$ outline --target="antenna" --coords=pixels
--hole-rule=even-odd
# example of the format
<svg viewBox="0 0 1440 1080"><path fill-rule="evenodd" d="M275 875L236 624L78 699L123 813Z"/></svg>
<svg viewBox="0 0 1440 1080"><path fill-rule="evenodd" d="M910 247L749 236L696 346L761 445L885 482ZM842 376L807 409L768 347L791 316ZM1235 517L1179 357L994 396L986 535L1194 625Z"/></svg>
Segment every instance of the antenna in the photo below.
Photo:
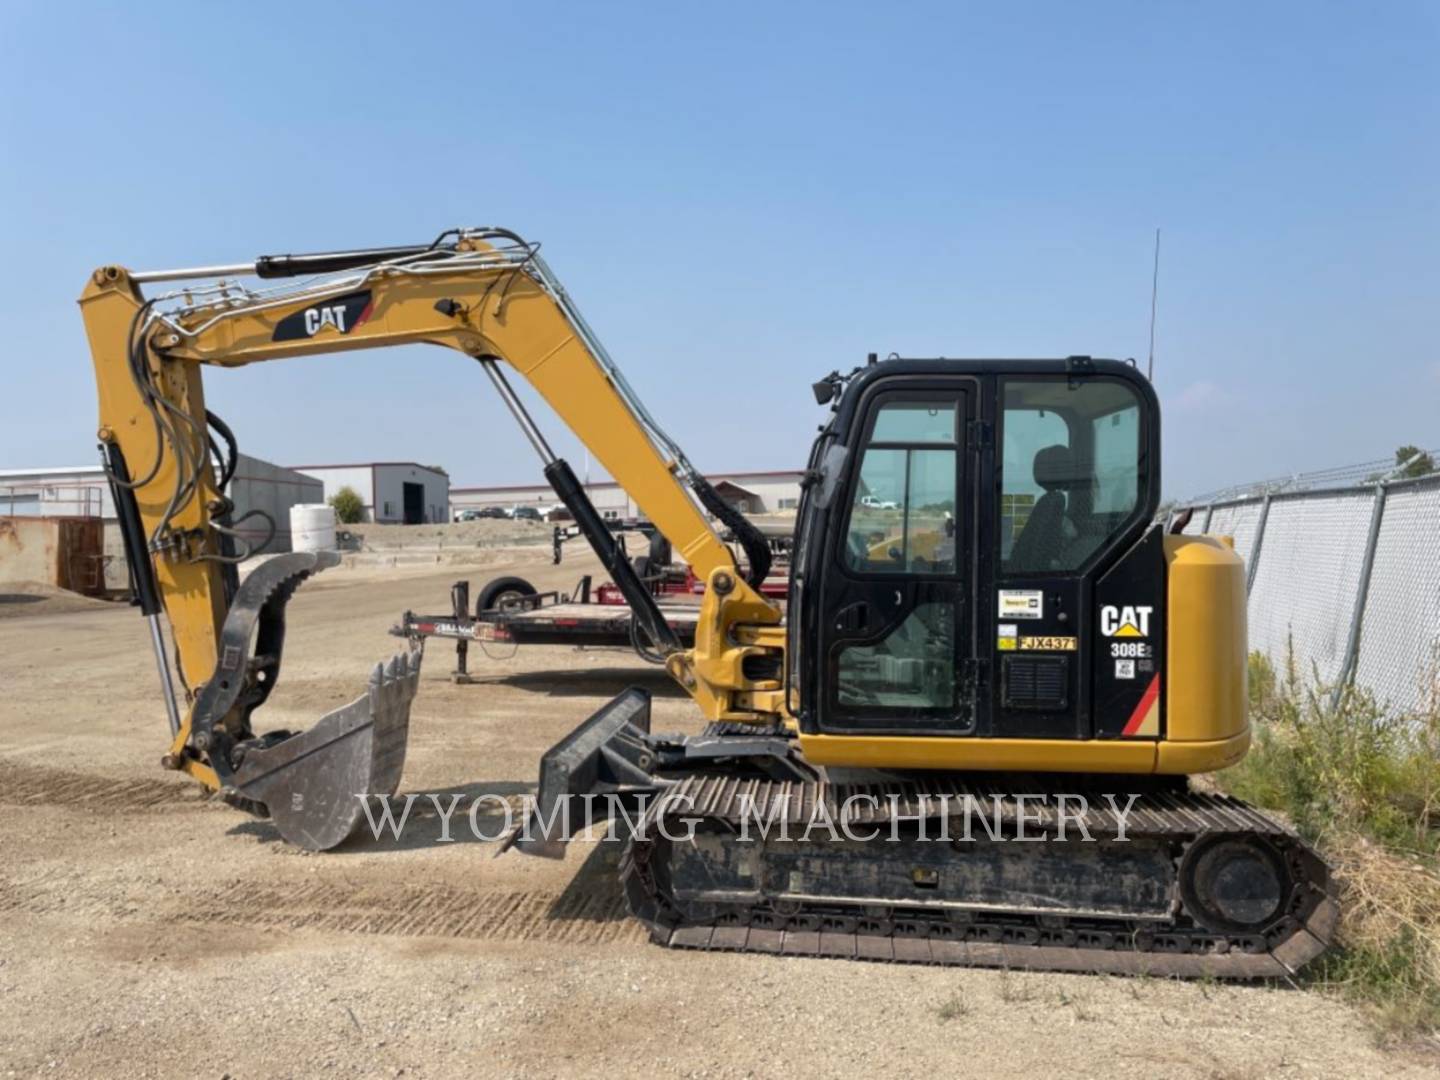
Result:
<svg viewBox="0 0 1440 1080"><path fill-rule="evenodd" d="M1149 336L1149 353L1147 367L1147 379L1153 382L1156 320L1158 293L1158 272L1160 252L1160 228L1156 227L1155 235L1154 258L1152 276L1152 299Z"/></svg>

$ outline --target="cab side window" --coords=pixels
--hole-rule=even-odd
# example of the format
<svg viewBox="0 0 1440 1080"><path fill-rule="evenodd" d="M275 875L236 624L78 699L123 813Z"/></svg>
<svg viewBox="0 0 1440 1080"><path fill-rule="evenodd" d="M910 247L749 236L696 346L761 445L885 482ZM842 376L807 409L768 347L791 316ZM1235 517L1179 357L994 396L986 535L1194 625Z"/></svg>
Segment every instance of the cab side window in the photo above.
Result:
<svg viewBox="0 0 1440 1080"><path fill-rule="evenodd" d="M953 401L900 401L884 404L877 413L864 453L849 512L844 559L846 567L860 573L954 574L956 570L958 430L957 408Z"/></svg>
<svg viewBox="0 0 1440 1080"><path fill-rule="evenodd" d="M1121 382L1100 379L1077 382L1061 377L1004 380L1000 552L1003 573L1051 573L1077 571L1113 538L1130 526L1137 512L1145 479L1140 424L1140 404L1133 390Z"/></svg>

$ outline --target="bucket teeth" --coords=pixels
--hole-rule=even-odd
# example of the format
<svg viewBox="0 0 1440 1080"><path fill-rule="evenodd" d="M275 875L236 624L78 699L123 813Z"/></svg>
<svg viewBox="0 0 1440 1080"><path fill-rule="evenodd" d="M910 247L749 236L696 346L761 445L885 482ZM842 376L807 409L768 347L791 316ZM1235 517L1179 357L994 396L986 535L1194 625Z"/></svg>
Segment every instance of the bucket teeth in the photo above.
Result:
<svg viewBox="0 0 1440 1080"><path fill-rule="evenodd" d="M366 693L351 703L329 713L308 729L264 749L250 749L233 779L234 793L265 805L284 839L307 850L329 850L352 835L365 815L364 801L375 795L385 799L395 793L403 770L411 705L418 685L422 654L417 650L396 655L373 668Z"/></svg>

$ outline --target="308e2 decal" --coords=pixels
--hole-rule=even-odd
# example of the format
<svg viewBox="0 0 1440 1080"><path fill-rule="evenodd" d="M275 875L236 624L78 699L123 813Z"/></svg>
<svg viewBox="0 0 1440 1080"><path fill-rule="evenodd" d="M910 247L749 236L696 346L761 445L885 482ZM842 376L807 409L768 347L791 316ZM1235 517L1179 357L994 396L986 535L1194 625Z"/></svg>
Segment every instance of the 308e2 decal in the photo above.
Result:
<svg viewBox="0 0 1440 1080"><path fill-rule="evenodd" d="M1115 679L1132 680L1137 677L1137 669L1151 669L1149 661L1153 656L1153 646L1145 639L1149 637L1153 605L1104 605L1100 613L1100 628L1103 636L1110 638L1110 656L1114 661Z"/></svg>

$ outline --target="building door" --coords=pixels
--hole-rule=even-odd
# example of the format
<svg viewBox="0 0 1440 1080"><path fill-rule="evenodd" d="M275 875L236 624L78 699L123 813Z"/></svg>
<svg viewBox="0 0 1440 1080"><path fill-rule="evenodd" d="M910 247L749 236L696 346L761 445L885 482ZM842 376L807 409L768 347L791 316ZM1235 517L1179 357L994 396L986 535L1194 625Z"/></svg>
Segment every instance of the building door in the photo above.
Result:
<svg viewBox="0 0 1440 1080"><path fill-rule="evenodd" d="M425 523L424 499L424 485L419 483L403 482L403 523L408 525Z"/></svg>

